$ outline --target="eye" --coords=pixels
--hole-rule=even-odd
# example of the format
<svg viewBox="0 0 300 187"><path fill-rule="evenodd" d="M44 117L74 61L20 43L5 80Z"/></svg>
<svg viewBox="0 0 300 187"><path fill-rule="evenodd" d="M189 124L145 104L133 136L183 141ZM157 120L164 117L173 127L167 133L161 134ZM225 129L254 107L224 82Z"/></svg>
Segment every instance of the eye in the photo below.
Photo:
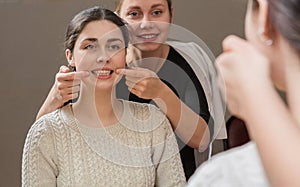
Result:
<svg viewBox="0 0 300 187"><path fill-rule="evenodd" d="M121 49L121 45L116 44L112 44L107 46L109 50L116 51Z"/></svg>
<svg viewBox="0 0 300 187"><path fill-rule="evenodd" d="M88 44L90 45L85 46L84 49L92 50L96 48L96 46L94 45Z"/></svg>
<svg viewBox="0 0 300 187"><path fill-rule="evenodd" d="M154 10L152 13L152 15L158 16L158 15L162 14L162 11L160 10Z"/></svg>
<svg viewBox="0 0 300 187"><path fill-rule="evenodd" d="M141 16L140 12L136 11L130 11L132 12L128 12L127 16L128 14L128 17L133 18L131 19L137 18Z"/></svg>

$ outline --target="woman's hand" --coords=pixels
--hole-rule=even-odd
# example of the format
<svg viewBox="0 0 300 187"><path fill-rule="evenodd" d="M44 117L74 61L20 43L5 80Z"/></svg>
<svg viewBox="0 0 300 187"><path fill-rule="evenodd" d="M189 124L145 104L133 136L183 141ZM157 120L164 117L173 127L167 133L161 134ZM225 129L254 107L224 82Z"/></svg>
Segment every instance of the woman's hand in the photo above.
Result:
<svg viewBox="0 0 300 187"><path fill-rule="evenodd" d="M141 51L138 48L131 44L129 44L127 48L126 63L128 67L136 67L138 66L137 62L142 59Z"/></svg>
<svg viewBox="0 0 300 187"><path fill-rule="evenodd" d="M137 67L133 67L129 69L119 69L118 68L117 73L125 75L126 81L126 85L127 85L130 92L141 98L146 99L151 99L160 98L160 95L163 90L165 84L164 84L154 72L148 69Z"/></svg>
<svg viewBox="0 0 300 187"><path fill-rule="evenodd" d="M223 42L223 52L216 60L216 66L220 73L219 78L219 84L223 94L225 100L229 109L233 114L242 118L247 114L247 107L251 102L255 101L255 98L260 97L260 92L263 92L266 85L272 84L270 77L270 67L268 59L257 50L248 42L235 36L228 36Z"/></svg>
<svg viewBox="0 0 300 187"><path fill-rule="evenodd" d="M56 74L55 78L55 82L50 91L47 97L39 111L37 115L37 119L43 115L54 111L64 105L64 103L72 99L77 98L80 90L80 82L82 78L89 76L89 73L84 71L78 72L70 72L69 68L65 66L61 66L58 73Z"/></svg>
<svg viewBox="0 0 300 187"><path fill-rule="evenodd" d="M69 68L65 66L61 66L59 71L56 75L55 78L55 82L53 86L54 87L54 91L53 93L56 99L60 104L61 107L65 102L66 102L72 99L73 99L77 98L80 90L80 86L81 78L88 76L89 72L70 72Z"/></svg>

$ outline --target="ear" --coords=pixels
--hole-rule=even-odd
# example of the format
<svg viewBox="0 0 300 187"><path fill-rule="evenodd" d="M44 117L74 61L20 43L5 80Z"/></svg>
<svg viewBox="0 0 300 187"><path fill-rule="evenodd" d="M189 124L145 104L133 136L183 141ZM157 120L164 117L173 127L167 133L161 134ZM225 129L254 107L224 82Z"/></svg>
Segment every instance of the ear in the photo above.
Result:
<svg viewBox="0 0 300 187"><path fill-rule="evenodd" d="M264 37L268 38L273 39L274 35L273 34L274 31L269 21L269 4L267 0L257 0L259 4L258 15L258 33L264 35Z"/></svg>
<svg viewBox="0 0 300 187"><path fill-rule="evenodd" d="M73 60L73 56L71 50L70 49L66 49L65 54L69 64L70 65L75 67L75 64Z"/></svg>
<svg viewBox="0 0 300 187"><path fill-rule="evenodd" d="M170 23L173 23L174 19L174 9L175 8L171 7L171 14L169 15L171 15L170 19Z"/></svg>

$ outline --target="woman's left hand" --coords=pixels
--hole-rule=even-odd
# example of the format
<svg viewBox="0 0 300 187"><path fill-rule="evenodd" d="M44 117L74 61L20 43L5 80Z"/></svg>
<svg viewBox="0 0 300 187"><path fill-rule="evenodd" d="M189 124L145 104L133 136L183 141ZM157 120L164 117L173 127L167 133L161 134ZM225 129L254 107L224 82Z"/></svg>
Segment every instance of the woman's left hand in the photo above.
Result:
<svg viewBox="0 0 300 187"><path fill-rule="evenodd" d="M161 93L164 86L164 84L159 78L156 74L156 73L148 69L137 67L133 67L129 69L119 69L118 68L117 73L125 75L126 81L126 85L127 85L130 92L141 98L146 99L152 99L159 98L160 94Z"/></svg>

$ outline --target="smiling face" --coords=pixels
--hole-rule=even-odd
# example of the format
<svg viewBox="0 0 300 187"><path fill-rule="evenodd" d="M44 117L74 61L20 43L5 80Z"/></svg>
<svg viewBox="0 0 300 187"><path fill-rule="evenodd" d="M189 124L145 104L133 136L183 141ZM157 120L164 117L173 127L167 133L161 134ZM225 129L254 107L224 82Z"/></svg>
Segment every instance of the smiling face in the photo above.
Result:
<svg viewBox="0 0 300 187"><path fill-rule="evenodd" d="M170 23L172 19L172 14L169 9L168 2L165 0L153 0L149 1L141 0L123 0L120 8L119 15L130 25L130 29L132 38L132 43L136 45L141 51L151 51L160 50L161 44L165 42L166 39L169 32Z"/></svg>
<svg viewBox="0 0 300 187"><path fill-rule="evenodd" d="M67 50L66 53L68 60L70 64L76 67L77 71L90 71L92 75L82 81L86 83L94 85L96 84L96 89L111 89L119 77L115 72L115 69L125 67L125 54L126 56L124 38L120 29L120 28L113 23L105 20L99 21L93 21L87 24L79 35L75 43L74 49L72 55L70 50Z"/></svg>

